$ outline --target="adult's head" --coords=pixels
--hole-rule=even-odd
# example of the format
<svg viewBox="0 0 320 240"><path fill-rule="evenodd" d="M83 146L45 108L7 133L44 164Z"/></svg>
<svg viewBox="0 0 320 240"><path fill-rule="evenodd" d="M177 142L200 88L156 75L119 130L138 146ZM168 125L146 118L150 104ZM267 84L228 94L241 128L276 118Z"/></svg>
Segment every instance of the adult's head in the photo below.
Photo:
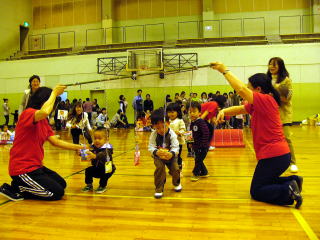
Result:
<svg viewBox="0 0 320 240"><path fill-rule="evenodd" d="M146 94L146 99L149 100L150 100L151 97L150 94Z"/></svg>
<svg viewBox="0 0 320 240"><path fill-rule="evenodd" d="M180 97L183 98L184 98L186 93L184 92L186 91L182 91L180 94Z"/></svg>
<svg viewBox="0 0 320 240"><path fill-rule="evenodd" d="M40 87L40 83L41 81L39 76L37 75L32 75L29 79L29 88L30 88L32 93L33 93Z"/></svg>
<svg viewBox="0 0 320 240"><path fill-rule="evenodd" d="M207 99L207 93L206 92L202 92L201 95L202 100L203 99Z"/></svg>
<svg viewBox="0 0 320 240"><path fill-rule="evenodd" d="M141 96L142 92L142 90L141 89L137 90L138 97L139 96Z"/></svg>
<svg viewBox="0 0 320 240"><path fill-rule="evenodd" d="M218 106L221 108L223 108L226 101L226 97L223 96L223 95L220 95L216 96L216 97L214 101L217 102Z"/></svg>
<svg viewBox="0 0 320 240"><path fill-rule="evenodd" d="M123 101L124 99L124 95L120 95L119 98L120 101Z"/></svg>
<svg viewBox="0 0 320 240"><path fill-rule="evenodd" d="M52 90L51 88L45 87L39 87L36 92L32 95L29 102L27 106L27 108L32 108L37 109L39 110L42 106L49 98L51 94Z"/></svg>
<svg viewBox="0 0 320 240"><path fill-rule="evenodd" d="M216 96L219 96L220 95L220 91L216 91Z"/></svg>
<svg viewBox="0 0 320 240"><path fill-rule="evenodd" d="M255 92L259 92L265 94L271 94L274 98L276 102L280 105L280 98L279 94L276 89L272 86L271 78L268 77L267 74L261 73L257 73L250 77L249 78L248 88Z"/></svg>
<svg viewBox="0 0 320 240"><path fill-rule="evenodd" d="M7 98L3 98L4 103L8 103L8 99Z"/></svg>
<svg viewBox="0 0 320 240"><path fill-rule="evenodd" d="M276 75L277 77L277 83L279 83L283 81L286 77L289 77L289 74L287 70L286 69L283 59L282 59L279 57L274 57L270 59L268 65L268 70L267 74L270 79L272 79L272 75Z"/></svg>
<svg viewBox="0 0 320 240"><path fill-rule="evenodd" d="M229 93L229 98L232 98L234 94L231 90Z"/></svg>

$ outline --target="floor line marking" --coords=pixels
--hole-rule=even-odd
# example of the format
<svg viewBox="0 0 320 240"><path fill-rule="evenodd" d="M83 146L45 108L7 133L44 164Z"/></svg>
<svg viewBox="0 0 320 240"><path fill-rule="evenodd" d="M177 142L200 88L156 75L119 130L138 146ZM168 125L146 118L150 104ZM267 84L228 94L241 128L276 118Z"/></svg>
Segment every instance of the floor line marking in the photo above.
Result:
<svg viewBox="0 0 320 240"><path fill-rule="evenodd" d="M193 200L200 201L242 201L246 202L252 200L249 198L232 198L228 199L222 198L195 198L175 197L165 197L161 199L164 200L188 200L195 201ZM103 195L80 193L67 193L64 195L71 196L88 196L92 197L92 196L96 197L111 198L129 198L148 199L156 199L152 196L138 196L118 195Z"/></svg>
<svg viewBox="0 0 320 240"><path fill-rule="evenodd" d="M319 240L319 239L312 229L308 223L301 214L299 210L295 209L292 208L291 211L295 217L302 228L305 232L309 238L311 240Z"/></svg>

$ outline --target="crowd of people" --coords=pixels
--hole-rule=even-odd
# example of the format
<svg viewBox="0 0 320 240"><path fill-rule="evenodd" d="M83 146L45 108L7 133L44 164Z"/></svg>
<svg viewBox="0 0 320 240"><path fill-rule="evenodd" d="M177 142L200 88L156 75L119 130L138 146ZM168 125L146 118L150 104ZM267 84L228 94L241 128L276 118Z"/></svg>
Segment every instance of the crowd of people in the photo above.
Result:
<svg viewBox="0 0 320 240"><path fill-rule="evenodd" d="M295 175L287 177L279 177L289 166L293 173L297 171L290 131L292 120L292 108L291 103L292 87L289 75L281 58L273 58L269 61L267 74L261 73L255 74L249 78L249 84L245 85L223 64L215 61L209 65L222 74L235 91L222 94L219 92L206 94L204 91L198 99L197 93L190 93L189 98L185 97L185 91L175 95L174 103L168 94L163 108L155 109L150 94L146 94L146 101L142 97L142 89L138 90L132 104L134 111L136 130L147 123L148 131L153 130L150 136L148 149L153 157L155 166L154 179L155 189L154 198L162 198L166 177L165 165L172 177L172 183L176 192L182 191L181 174L183 163L181 152L187 136L191 132L192 138L188 139L188 156L194 156L194 167L192 173L191 181L197 181L201 178L207 178L209 174L204 162L208 152L215 128L242 128L244 118L252 128L254 148L258 162L252 179L250 192L253 199L260 201L281 205L290 205L295 204L296 209L300 207L302 203L301 191L303 182L302 177ZM40 87L40 78L34 74L29 81L29 91L25 91L24 97L18 122L16 128L15 139L10 152L9 173L12 179L11 185L5 183L0 188L0 193L14 200L28 199L57 200L63 196L66 183L64 179L55 172L43 166L44 142L49 141L52 145L66 149L80 151L86 160L91 160L91 166L85 170L85 187L81 190L85 192L93 190L93 176L100 179L99 186L95 191L102 194L106 189L109 178L114 174L116 167L112 160L113 147L109 142L108 128L113 127L128 127L126 112L128 104L123 94L119 96L119 109L110 122L105 108L100 108L96 100L92 103L88 97L85 102L75 99L71 103L62 101L59 97L67 87L58 85L53 90L45 87ZM64 120L71 133L73 143L61 140L55 134L47 119L51 117L55 119L55 130L60 130ZM79 138L82 133L90 147L79 144ZM5 118L8 122L8 99L4 99ZM59 117L59 111L68 111L66 119ZM38 137L30 138L31 134Z"/></svg>

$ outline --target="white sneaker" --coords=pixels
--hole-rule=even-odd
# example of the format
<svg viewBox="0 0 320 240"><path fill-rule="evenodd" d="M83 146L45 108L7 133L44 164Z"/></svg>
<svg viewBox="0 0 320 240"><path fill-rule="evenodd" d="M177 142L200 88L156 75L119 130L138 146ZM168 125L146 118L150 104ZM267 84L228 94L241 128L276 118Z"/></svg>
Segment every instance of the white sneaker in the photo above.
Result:
<svg viewBox="0 0 320 240"><path fill-rule="evenodd" d="M177 192L181 192L182 188L181 182L179 185L174 187L174 191Z"/></svg>
<svg viewBox="0 0 320 240"><path fill-rule="evenodd" d="M209 149L209 151L211 151L215 149L215 147L214 146L210 146Z"/></svg>
<svg viewBox="0 0 320 240"><path fill-rule="evenodd" d="M163 194L163 192L159 193L156 192L154 195L155 198L157 199L162 198Z"/></svg>
<svg viewBox="0 0 320 240"><path fill-rule="evenodd" d="M297 173L298 172L298 168L295 164L291 164L290 167L290 172L293 173Z"/></svg>

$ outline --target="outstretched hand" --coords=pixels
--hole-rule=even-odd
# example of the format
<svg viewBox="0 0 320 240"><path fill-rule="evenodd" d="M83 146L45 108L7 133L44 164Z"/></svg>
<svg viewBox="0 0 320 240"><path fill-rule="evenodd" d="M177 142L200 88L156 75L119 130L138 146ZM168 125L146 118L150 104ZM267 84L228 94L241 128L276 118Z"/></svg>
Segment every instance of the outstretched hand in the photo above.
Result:
<svg viewBox="0 0 320 240"><path fill-rule="evenodd" d="M223 63L219 62L211 62L210 65L211 68L216 70L220 72L221 73L222 73L226 72L227 68L226 67Z"/></svg>
<svg viewBox="0 0 320 240"><path fill-rule="evenodd" d="M59 85L55 86L55 88L53 89L53 93L57 96L61 95L67 87L63 85Z"/></svg>
<svg viewBox="0 0 320 240"><path fill-rule="evenodd" d="M219 112L217 116L216 121L217 124L225 122L224 118L225 116L224 111L222 110L220 111Z"/></svg>

